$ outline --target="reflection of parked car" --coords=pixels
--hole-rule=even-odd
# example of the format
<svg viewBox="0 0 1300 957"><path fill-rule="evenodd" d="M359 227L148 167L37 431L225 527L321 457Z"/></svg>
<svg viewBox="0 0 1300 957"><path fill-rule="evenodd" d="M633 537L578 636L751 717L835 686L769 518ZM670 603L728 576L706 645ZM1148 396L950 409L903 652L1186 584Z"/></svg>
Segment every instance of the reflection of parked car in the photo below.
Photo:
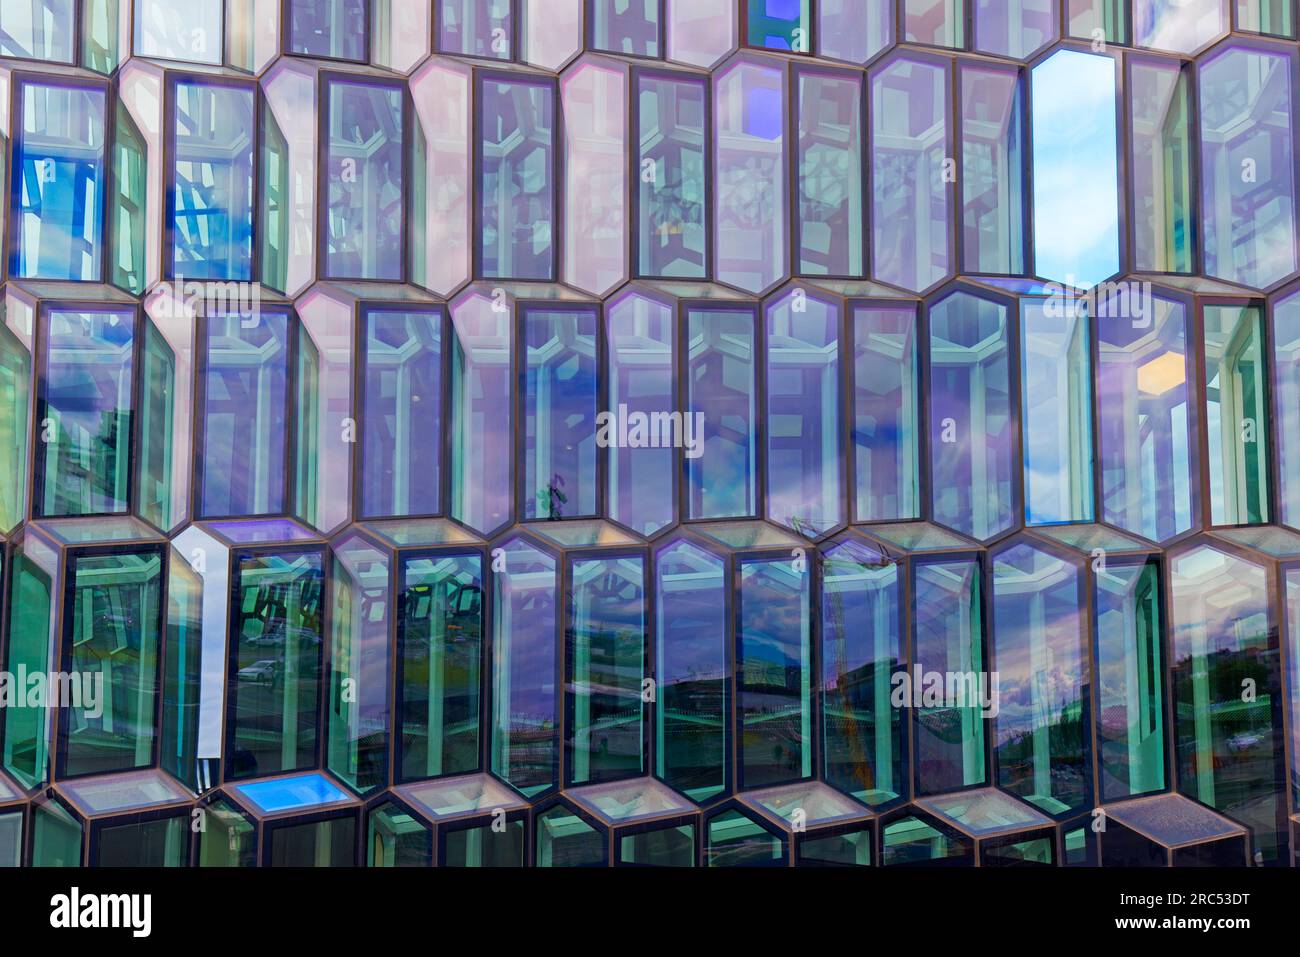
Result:
<svg viewBox="0 0 1300 957"><path fill-rule="evenodd" d="M241 681L248 681L273 687L279 680L279 663L272 660L261 660L239 670L237 678Z"/></svg>
<svg viewBox="0 0 1300 957"><path fill-rule="evenodd" d="M1249 750L1261 744L1263 737L1262 733L1245 731L1237 734L1227 739L1227 745L1230 751L1237 752L1241 752Z"/></svg>

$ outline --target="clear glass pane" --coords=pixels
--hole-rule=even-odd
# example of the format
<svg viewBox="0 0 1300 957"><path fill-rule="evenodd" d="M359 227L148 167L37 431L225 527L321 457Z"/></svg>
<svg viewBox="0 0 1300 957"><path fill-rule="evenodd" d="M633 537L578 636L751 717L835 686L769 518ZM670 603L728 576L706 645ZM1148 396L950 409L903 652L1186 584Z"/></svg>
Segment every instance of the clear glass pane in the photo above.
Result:
<svg viewBox="0 0 1300 957"><path fill-rule="evenodd" d="M809 777L813 774L812 721L811 618L809 576L794 560L742 560L740 570L736 673L739 686L738 719L742 743L740 756L741 786L748 788Z"/></svg>
<svg viewBox="0 0 1300 957"><path fill-rule="evenodd" d="M577 784L637 776L643 772L645 746L643 739L643 682L646 665L645 585L643 559L634 556L573 561L570 571L567 604L569 610L567 703L572 731L566 744L570 755L572 783Z"/></svg>
<svg viewBox="0 0 1300 957"><path fill-rule="evenodd" d="M76 556L70 571L72 593L64 624L66 647L70 646L70 660L63 665L69 673L80 676L81 692L61 714L67 776L136 769L152 765L156 734L155 717L159 687L159 652L163 633L162 550L99 556Z"/></svg>
<svg viewBox="0 0 1300 957"><path fill-rule="evenodd" d="M493 713L491 770L527 796L533 796L557 784L559 751L559 708L557 628L557 570L554 558L518 540L501 547L502 571L495 573L493 599Z"/></svg>
<svg viewBox="0 0 1300 957"><path fill-rule="evenodd" d="M525 518L557 519L596 515L597 470L596 418L597 414L597 365L596 346L597 316L595 311L553 311L549 309L529 309L524 316L526 363L524 390L524 417L523 508Z"/></svg>
<svg viewBox="0 0 1300 957"><path fill-rule="evenodd" d="M402 655L397 710L401 720L397 775L400 781L473 771L478 768L481 659L483 652L484 595L481 561L477 554L405 558L400 570L398 640Z"/></svg>
<svg viewBox="0 0 1300 957"><path fill-rule="evenodd" d="M823 754L825 778L831 784L872 805L884 804L906 793L901 711L891 700L894 672L903 665L900 645L902 598L899 566L868 546L850 541L825 551L822 561L822 662Z"/></svg>
<svg viewBox="0 0 1300 957"><path fill-rule="evenodd" d="M239 556L233 563L230 668L226 728L226 778L242 778L277 774L313 766L316 762L324 633L322 629L323 579L322 557L319 552L285 552L280 554Z"/></svg>
<svg viewBox="0 0 1300 957"><path fill-rule="evenodd" d="M750 312L694 309L687 312L688 382L687 410L692 420L703 424L703 452L698 458L687 458L688 515L692 518L719 518L751 516L756 513L757 458L755 316Z"/></svg>
<svg viewBox="0 0 1300 957"><path fill-rule="evenodd" d="M327 219L323 274L336 278L400 280L404 272L406 191L404 168L403 89L377 84L332 80L327 92L328 136L325 167Z"/></svg>
<svg viewBox="0 0 1300 957"><path fill-rule="evenodd" d="M667 547L657 558L656 600L657 706L655 710L657 742L657 774L673 787L699 803L721 793L726 785L726 754L730 717L728 686L730 672L726 642L726 584L723 561L684 541Z"/></svg>
<svg viewBox="0 0 1300 957"><path fill-rule="evenodd" d="M361 474L361 514L365 517L431 515L439 512L442 450L442 310L418 311L371 309L365 313L363 404Z"/></svg>

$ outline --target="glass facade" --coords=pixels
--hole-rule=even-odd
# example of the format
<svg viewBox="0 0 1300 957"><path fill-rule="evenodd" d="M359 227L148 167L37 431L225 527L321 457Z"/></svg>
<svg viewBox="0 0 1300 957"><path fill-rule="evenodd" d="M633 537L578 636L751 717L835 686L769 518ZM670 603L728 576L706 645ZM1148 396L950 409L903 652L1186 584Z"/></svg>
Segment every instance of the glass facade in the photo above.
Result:
<svg viewBox="0 0 1300 957"><path fill-rule="evenodd" d="M1068 866L1293 865L1300 852L1300 221L1296 212L1300 65L1294 3L1204 0L0 0L0 548L0 866Z"/></svg>

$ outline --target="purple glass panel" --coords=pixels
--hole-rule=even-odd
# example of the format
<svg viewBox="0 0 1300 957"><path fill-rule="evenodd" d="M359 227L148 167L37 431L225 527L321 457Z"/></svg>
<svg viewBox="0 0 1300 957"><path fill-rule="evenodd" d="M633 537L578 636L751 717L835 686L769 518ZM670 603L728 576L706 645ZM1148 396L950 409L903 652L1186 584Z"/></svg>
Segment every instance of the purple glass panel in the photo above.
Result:
<svg viewBox="0 0 1300 957"><path fill-rule="evenodd" d="M962 292L952 294L930 310L930 391L929 426L932 467L931 501L935 521L976 538L986 539L1010 528L1015 522L1014 444L1017 426L1012 403L1008 311L1005 306Z"/></svg>
<svg viewBox="0 0 1300 957"><path fill-rule="evenodd" d="M610 429L606 446L609 450L608 502L609 517L643 534L652 534L673 521L674 511L675 452L671 442L665 443L662 429L654 424L675 419L674 310L669 306L636 294L621 299L608 309L606 318L609 354L609 409L606 416Z"/></svg>
<svg viewBox="0 0 1300 957"><path fill-rule="evenodd" d="M529 797L556 783L559 753L558 660L556 563L552 557L518 539L497 550L505 568L494 576L492 735L491 770Z"/></svg>
<svg viewBox="0 0 1300 957"><path fill-rule="evenodd" d="M840 445L841 393L839 374L840 310L835 306L807 296L803 289L795 289L766 309L767 389L766 432L767 448L767 517L810 537L819 537L841 522L842 457Z"/></svg>
<svg viewBox="0 0 1300 957"><path fill-rule="evenodd" d="M785 271L787 259L786 224L786 184L784 130L784 77L783 70L745 61L733 65L715 79L715 118L717 141L715 161L715 279L754 292L762 292L781 278Z"/></svg>
<svg viewBox="0 0 1300 957"><path fill-rule="evenodd" d="M948 67L934 63L897 59L871 77L872 128L871 145L873 240L873 274L877 279L917 292L942 279L950 270L951 183L955 180L944 163L951 157L951 139L948 129Z"/></svg>
<svg viewBox="0 0 1300 957"><path fill-rule="evenodd" d="M1189 384L1193 371L1188 351L1185 308L1181 304L1149 295L1141 297L1146 315L1119 314L1119 300L1104 301L1099 307L1107 311L1098 317L1099 361L1097 387L1102 485L1102 518L1112 525L1161 542L1193 527L1193 489L1197 488Z"/></svg>

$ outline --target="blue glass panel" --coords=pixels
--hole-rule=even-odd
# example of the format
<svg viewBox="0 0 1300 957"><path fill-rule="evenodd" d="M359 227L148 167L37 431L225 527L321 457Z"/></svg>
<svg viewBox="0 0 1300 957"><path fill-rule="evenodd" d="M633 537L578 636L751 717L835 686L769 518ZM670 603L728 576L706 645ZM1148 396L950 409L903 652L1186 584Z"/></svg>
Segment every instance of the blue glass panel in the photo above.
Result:
<svg viewBox="0 0 1300 957"><path fill-rule="evenodd" d="M264 813L271 814L286 811L303 811L348 800L349 795L321 774L312 773L236 786L232 789L246 798Z"/></svg>
<svg viewBox="0 0 1300 957"><path fill-rule="evenodd" d="M251 88L213 85L185 81L174 86L175 110L173 184L171 203L172 275L178 279L250 280L252 276L253 248L254 92Z"/></svg>
<svg viewBox="0 0 1300 957"><path fill-rule="evenodd" d="M1041 276L1081 287L1092 286L1119 271L1118 172L1115 63L1109 57L1062 49L1034 68L1032 75L1033 179L1035 270Z"/></svg>
<svg viewBox="0 0 1300 957"><path fill-rule="evenodd" d="M9 269L15 278L100 281L102 270L106 183L105 129L106 97L102 88L22 82L18 90L21 118L14 144L12 212L16 219Z"/></svg>

